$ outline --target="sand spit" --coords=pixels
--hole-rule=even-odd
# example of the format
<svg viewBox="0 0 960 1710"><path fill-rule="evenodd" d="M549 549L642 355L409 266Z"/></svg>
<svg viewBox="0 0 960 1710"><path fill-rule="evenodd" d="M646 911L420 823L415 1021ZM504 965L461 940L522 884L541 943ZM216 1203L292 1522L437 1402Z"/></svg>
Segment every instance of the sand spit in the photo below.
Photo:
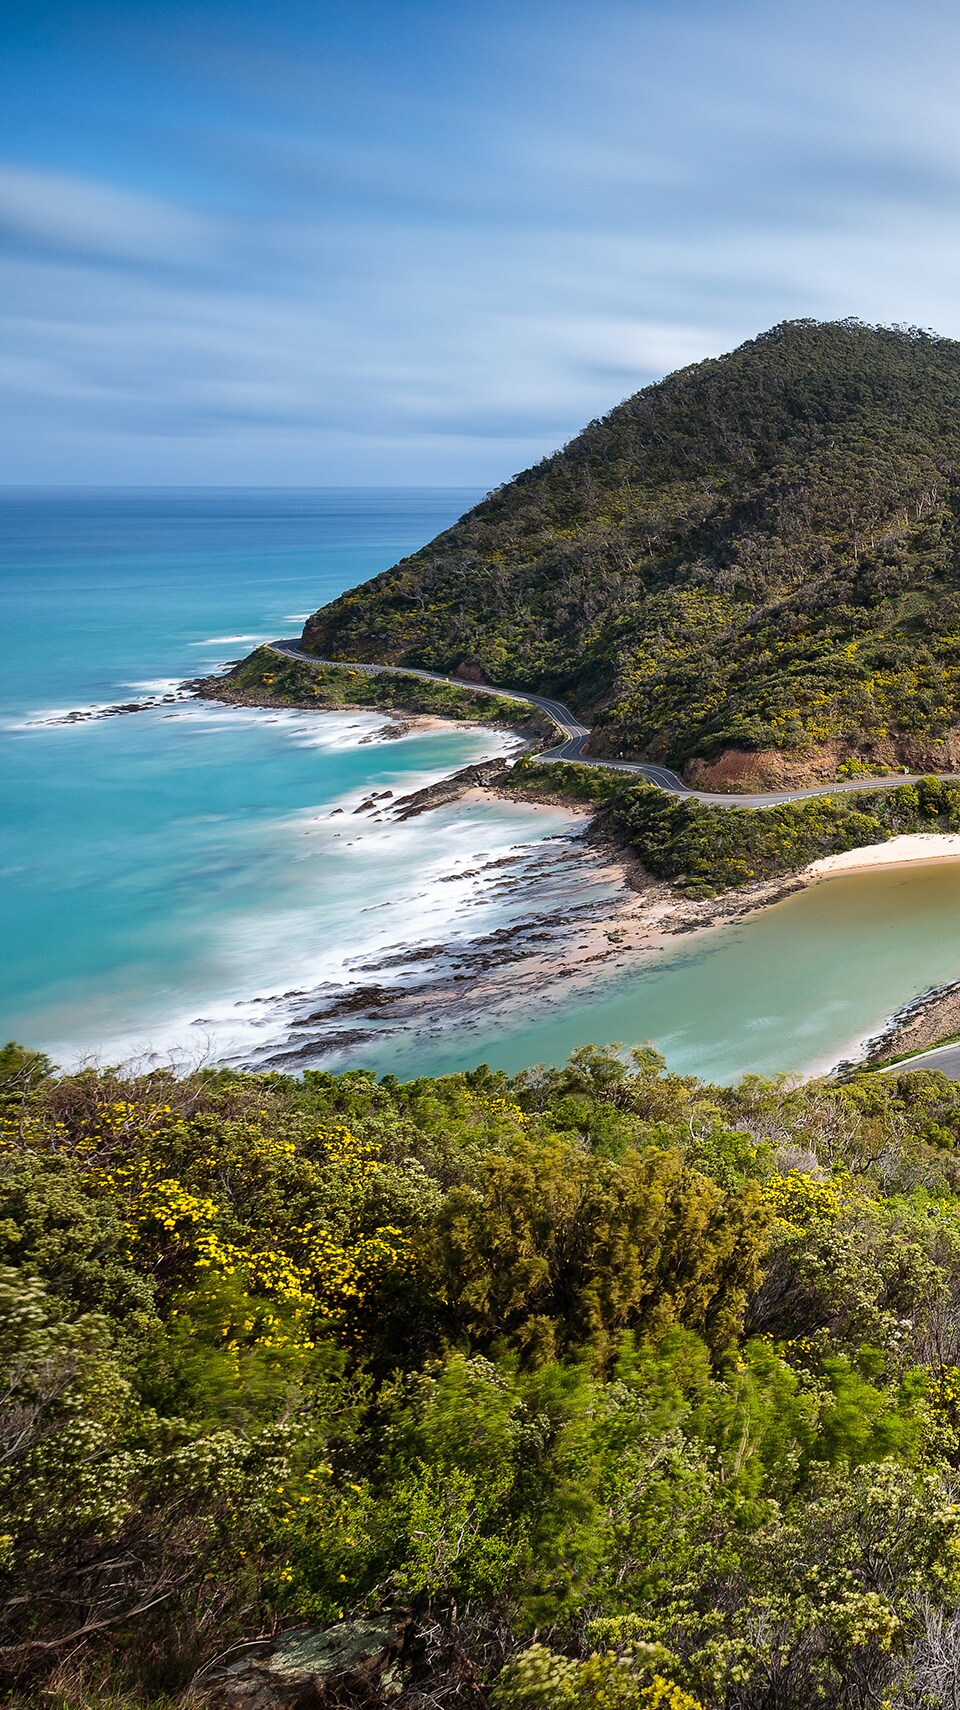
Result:
<svg viewBox="0 0 960 1710"><path fill-rule="evenodd" d="M452 876L460 879L484 876L518 912L493 932L438 943L391 946L353 966L351 982L300 991L286 1004L282 1040L245 1059L250 1066L295 1072L308 1066L345 1067L365 1047L400 1036L427 1038L455 1027L460 1034L489 1029L491 1021L514 1025L517 1017L570 1007L600 986L610 987L636 973L646 961L678 948L676 939L733 921L800 888L796 881L759 883L715 900L682 899L668 884L653 879L619 850L597 842L590 832L592 812L563 804L572 828L541 843L535 864L516 854ZM389 801L368 799L352 810L400 822L457 799L490 800L484 779L502 772L503 762L477 764L411 795ZM524 804L535 812L551 811L543 800Z"/></svg>

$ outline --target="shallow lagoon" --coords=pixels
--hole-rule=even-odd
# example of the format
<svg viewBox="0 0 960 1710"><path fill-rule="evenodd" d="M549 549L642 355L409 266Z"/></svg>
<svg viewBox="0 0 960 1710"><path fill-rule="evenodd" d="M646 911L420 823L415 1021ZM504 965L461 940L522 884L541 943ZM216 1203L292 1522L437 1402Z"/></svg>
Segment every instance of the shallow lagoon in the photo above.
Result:
<svg viewBox="0 0 960 1710"><path fill-rule="evenodd" d="M426 1050L394 1045L376 1054L377 1067L403 1075L434 1072L482 1059L512 1072L536 1062L560 1062L580 1042L654 1042L673 1069L726 1083L745 1073L807 1072L829 1068L882 1026L885 1017L930 986L960 978L960 861L852 873L823 880L742 921L682 940L677 950L647 963L638 973L568 1011L546 1000L544 1016L518 1019L515 1029L432 1040Z"/></svg>

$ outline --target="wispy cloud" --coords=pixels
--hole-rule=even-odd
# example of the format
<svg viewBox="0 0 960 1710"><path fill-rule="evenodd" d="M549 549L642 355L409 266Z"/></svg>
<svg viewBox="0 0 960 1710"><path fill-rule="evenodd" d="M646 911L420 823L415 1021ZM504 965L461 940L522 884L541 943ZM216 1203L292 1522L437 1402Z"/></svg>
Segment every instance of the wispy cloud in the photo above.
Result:
<svg viewBox="0 0 960 1710"><path fill-rule="evenodd" d="M0 237L6 250L43 250L56 259L86 258L103 263L117 262L159 265L209 265L216 253L219 222L176 204L75 176L0 164Z"/></svg>
<svg viewBox="0 0 960 1710"><path fill-rule="evenodd" d="M0 82L0 472L6 480L495 481L567 438L584 421L667 369L718 352L783 317L805 314L919 322L960 336L960 117L952 87L960 23L943 0L918 0L910 15L882 0L796 7L737 0L721 10L704 3L495 4L469 16L422 0L327 10L283 0L271 12L218 0L150 25L120 1L86 31L79 11L66 62L38 38L29 75L57 82L65 113L14 131Z"/></svg>

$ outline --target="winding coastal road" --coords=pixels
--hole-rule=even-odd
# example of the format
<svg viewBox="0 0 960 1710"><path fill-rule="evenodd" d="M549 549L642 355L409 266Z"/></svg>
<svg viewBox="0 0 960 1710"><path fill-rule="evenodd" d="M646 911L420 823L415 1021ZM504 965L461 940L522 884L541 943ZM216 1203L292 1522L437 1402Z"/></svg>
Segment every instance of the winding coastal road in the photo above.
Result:
<svg viewBox="0 0 960 1710"><path fill-rule="evenodd" d="M835 783L784 792L745 795L713 793L692 789L668 768L651 763L631 762L592 756L584 751L591 732L563 703L534 693L466 682L423 669L319 658L302 650L295 640L278 640L267 645L272 652L318 668L333 666L366 672L371 675L391 674L453 684L480 693L530 703L545 711L563 734L563 741L534 757L539 762L562 761L574 762L637 775L676 797L695 800L705 805L732 808L760 808L816 796L879 787L892 787L918 781L919 775L900 774Z"/></svg>

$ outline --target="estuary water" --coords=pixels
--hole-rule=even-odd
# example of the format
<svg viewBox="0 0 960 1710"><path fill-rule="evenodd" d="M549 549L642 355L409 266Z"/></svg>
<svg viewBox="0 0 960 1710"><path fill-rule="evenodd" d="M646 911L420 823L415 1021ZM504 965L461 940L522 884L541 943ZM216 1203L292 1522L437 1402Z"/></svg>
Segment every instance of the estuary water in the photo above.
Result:
<svg viewBox="0 0 960 1710"><path fill-rule="evenodd" d="M401 824L351 811L371 791L399 794L512 743L504 734L446 727L384 741L381 714L268 712L175 699L179 682L248 652L259 640L296 632L308 611L422 544L477 499L473 491L8 492L0 498L0 591L6 644L0 686L0 935L0 1034L49 1050L58 1062L155 1054L262 1062L284 1033L284 1005L319 987L403 978L397 948L460 944L502 931L537 899L543 909L600 896L610 877L568 859L577 826L565 812L496 802L459 804ZM725 1081L745 1072L825 1068L923 988L960 976L960 862L831 878L747 920L692 939L573 1000L548 986L489 1024L481 1012L428 1030L383 1028L354 1047L344 1033L335 1060L408 1075L463 1067L483 1059L510 1069L561 1059L578 1042L654 1040L673 1067ZM120 703L151 706L132 715L81 717Z"/></svg>
<svg viewBox="0 0 960 1710"><path fill-rule="evenodd" d="M743 920L680 940L680 948L640 963L636 972L572 1008L545 993L541 1011L503 1037L483 1033L445 1041L431 1052L435 1073L482 1058L512 1073L536 1062L561 1063L575 1046L586 1041L634 1043L650 1039L664 1055L671 1069L723 1084L749 1073L823 1073L855 1052L893 1012L931 986L960 979L960 860L850 873L827 878ZM415 1051L398 1041L378 1054L378 1066L404 1077L415 1072Z"/></svg>

